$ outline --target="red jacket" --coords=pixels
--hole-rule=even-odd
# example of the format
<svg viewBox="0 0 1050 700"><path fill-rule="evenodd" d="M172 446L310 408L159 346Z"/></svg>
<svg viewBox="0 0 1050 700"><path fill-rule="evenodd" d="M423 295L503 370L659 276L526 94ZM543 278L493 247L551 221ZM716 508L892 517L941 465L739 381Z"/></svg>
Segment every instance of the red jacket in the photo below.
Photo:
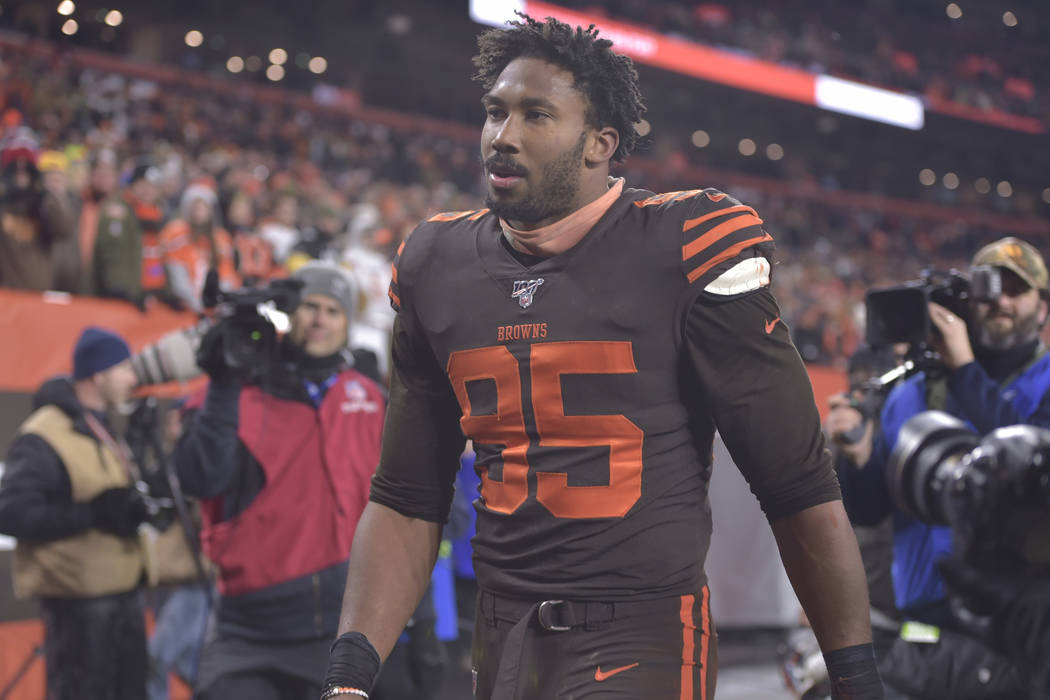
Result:
<svg viewBox="0 0 1050 700"><path fill-rule="evenodd" d="M223 495L203 502L202 549L220 569L219 591L225 596L255 591L317 572L347 559L358 519L367 503L371 477L378 463L385 406L378 386L358 372L350 368L339 373L317 409L304 402L279 398L252 385L240 392L238 438L262 468L266 484L246 509L229 519L221 520Z"/></svg>

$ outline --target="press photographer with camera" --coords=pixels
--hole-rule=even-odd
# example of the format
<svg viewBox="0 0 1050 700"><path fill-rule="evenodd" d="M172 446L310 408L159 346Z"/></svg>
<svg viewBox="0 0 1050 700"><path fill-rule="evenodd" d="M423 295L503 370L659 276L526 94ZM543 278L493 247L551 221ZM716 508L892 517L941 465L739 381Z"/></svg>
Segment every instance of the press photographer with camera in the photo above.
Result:
<svg viewBox="0 0 1050 700"><path fill-rule="evenodd" d="M959 628L1005 655L1018 668L1019 683L1030 692L1000 693L1011 698L1028 697L1043 700L1050 696L1050 577L1050 430L1023 424L1001 427L981 438L961 421L941 411L926 411L906 420L889 461L894 498L901 508L927 523L950 526L954 540L952 557L938 561L938 568L944 579L951 609ZM959 661L964 665L976 660L971 657Z"/></svg>
<svg viewBox="0 0 1050 700"><path fill-rule="evenodd" d="M1050 581L1044 578L1025 581L993 576L978 571L957 561L947 561L940 568L952 596L957 596L988 619L987 624L982 626L981 634L993 647L1021 665L1031 674L1030 693L1031 700L1044 700L1050 696L1050 627Z"/></svg>
<svg viewBox="0 0 1050 700"><path fill-rule="evenodd" d="M975 640L952 633L961 626L951 612L936 563L953 553L953 529L919 520L890 495L893 484L889 458L908 419L929 409L945 411L983 434L1002 426L1020 424L1050 427L1050 359L1039 337L1048 312L1048 275L1044 259L1033 246L1009 236L982 248L972 259L969 302L952 310L932 301L923 305L931 332L927 342L937 355L927 353L920 370L892 390L881 413L878 432L865 436L856 449L860 468L840 472L846 509L855 524L874 525L892 513L894 525L894 583L896 602L904 618L937 626L939 638L936 644L907 645L898 640L891 653L892 666L883 673L887 682L915 696L943 698L969 693L966 697L1020 697L1024 692L1017 671L1009 662Z"/></svg>
<svg viewBox="0 0 1050 700"><path fill-rule="evenodd" d="M878 349L865 345L857 349L847 362L848 391L830 397L825 426L833 461L840 483L849 484L849 472L864 465L869 459L873 436L878 428L880 411L894 380L881 379L898 366L904 350L890 347ZM893 528L888 515L876 525L854 525L868 582L870 600L873 611L873 630L880 631L894 625L897 616L891 573ZM876 652L880 641L876 633Z"/></svg>
<svg viewBox="0 0 1050 700"><path fill-rule="evenodd" d="M290 331L268 351L264 320L253 317L256 295L269 293L252 289L226 296L242 311L217 322L202 338L198 358L212 380L175 451L175 467L185 493L202 499L202 547L217 568L219 596L201 660L196 691L200 699L261 697L298 699L319 695L331 642L335 637L350 547L357 521L367 501L370 481L378 460L385 403L380 387L356 368L347 346L349 327L357 307L357 292L347 271L335 264L314 262L301 267L292 278L302 283L297 304L292 301ZM251 301L240 304L237 294Z"/></svg>
<svg viewBox="0 0 1050 700"><path fill-rule="evenodd" d="M124 445L115 439L106 413L128 400L136 383L127 343L118 334L91 326L82 332L73 351L73 375L47 380L34 397L32 414L21 426L5 457L5 472L0 487L0 532L18 540L12 565L16 596L40 598L43 615L47 688L49 700L141 700L146 696L147 648L141 587L151 576L146 537L138 528L151 517L147 500L134 484L139 474Z"/></svg>

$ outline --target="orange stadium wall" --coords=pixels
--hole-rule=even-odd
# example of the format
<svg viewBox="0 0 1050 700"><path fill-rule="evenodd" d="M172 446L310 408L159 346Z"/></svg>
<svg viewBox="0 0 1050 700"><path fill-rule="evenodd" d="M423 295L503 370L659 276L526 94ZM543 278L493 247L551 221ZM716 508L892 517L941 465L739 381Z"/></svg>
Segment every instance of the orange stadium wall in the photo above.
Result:
<svg viewBox="0 0 1050 700"><path fill-rule="evenodd" d="M122 333L136 352L171 330L189 326L195 322L194 314L175 312L161 305L144 313L124 302L74 296L58 293L42 293L0 289L0 329L4 333L0 345L0 449L5 451L17 428L29 412L32 394L43 381L53 375L71 372L71 350L80 332L87 325L103 326ZM31 655L44 636L38 616L38 608L30 602L13 600L10 579L10 549L0 548L0 693L27 659L30 663L28 672L8 696L11 700L44 700L43 659ZM842 371L826 367L808 366L818 407L823 415L829 396L846 388L846 378ZM192 390L195 384L186 386L166 385L154 388L154 393L170 397ZM190 697L184 685L174 683L172 697L176 700Z"/></svg>

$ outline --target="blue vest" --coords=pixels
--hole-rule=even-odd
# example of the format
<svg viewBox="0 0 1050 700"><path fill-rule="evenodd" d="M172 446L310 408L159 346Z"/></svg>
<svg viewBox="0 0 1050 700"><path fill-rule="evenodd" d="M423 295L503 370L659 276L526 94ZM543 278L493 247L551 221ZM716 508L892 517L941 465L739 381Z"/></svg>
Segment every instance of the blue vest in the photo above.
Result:
<svg viewBox="0 0 1050 700"><path fill-rule="evenodd" d="M945 596L942 580L934 564L952 552L952 536L950 527L929 525L916 520L898 510L894 514L894 560L892 570L897 608L904 611L943 600ZM926 381L924 373L918 373L896 388L889 396L882 412L881 429L888 455L893 451L901 427L908 419L927 409L926 398ZM1000 395L1026 420L1032 415L1050 388L1050 353L1046 353L1003 389ZM945 411L973 427L959 412L958 406L949 391Z"/></svg>

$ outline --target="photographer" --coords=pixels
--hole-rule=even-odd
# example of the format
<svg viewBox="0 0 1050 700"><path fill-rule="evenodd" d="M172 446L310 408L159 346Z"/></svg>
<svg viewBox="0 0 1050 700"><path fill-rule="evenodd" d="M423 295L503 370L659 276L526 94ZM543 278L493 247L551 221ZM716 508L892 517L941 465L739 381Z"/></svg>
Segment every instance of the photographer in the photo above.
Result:
<svg viewBox="0 0 1050 700"><path fill-rule="evenodd" d="M978 623L976 631L995 648L1027 668L1031 674L1031 700L1044 700L1050 696L1050 632L1050 582L1045 579L1033 579L1020 582L979 572L957 560L945 560L939 568L945 579L950 596L961 601L967 610L982 617L986 622Z"/></svg>
<svg viewBox="0 0 1050 700"><path fill-rule="evenodd" d="M0 532L18 539L13 568L14 590L19 597L40 597L43 611L47 686L49 700L141 700L146 694L147 649L140 585L148 578L145 540L138 527L149 518L147 505L132 483L137 472L124 447L115 440L105 413L126 401L136 383L127 342L112 332L90 327L80 335L73 352L73 376L48 380L34 397L34 412L22 425L7 454L3 479L0 483Z"/></svg>
<svg viewBox="0 0 1050 700"><path fill-rule="evenodd" d="M199 670L197 690L199 699L273 697L296 699L319 695L329 649L336 632L348 556L357 521L367 501L370 480L377 463L385 405L380 387L355 368L345 344L358 297L348 273L329 263L309 263L294 275L303 282L300 302L292 314L290 330L278 346L276 359L247 378L230 367L223 343L239 344L222 321L201 341L200 362L211 378L206 397L176 448L174 463L185 492L203 499L202 545L206 555L219 568L219 597Z"/></svg>
<svg viewBox="0 0 1050 700"><path fill-rule="evenodd" d="M865 435L855 451L860 468L840 472L845 505L854 524L875 525L892 512L894 525L894 585L897 605L905 618L943 627L936 651L920 658L895 655L915 652L918 645L894 647L896 673L886 675L887 682L907 683L909 692L926 697L950 697L969 688L974 694L966 697L994 697L1016 693L1016 672L1005 660L973 640L949 633L958 626L951 614L936 563L953 551L951 529L919 522L894 507L887 481L887 460L905 420L928 409L942 410L964 421L982 434L1001 426L1022 423L1050 427L1050 362L1039 336L1047 317L1048 273L1042 257L1032 246L1015 238L1004 238L979 250L971 264L995 269L1002 282L996 298L972 298L969 322L936 303L929 303L929 318L935 331L929 342L940 355L942 366L925 368L894 389L881 412L881 424L875 436Z"/></svg>
<svg viewBox="0 0 1050 700"><path fill-rule="evenodd" d="M880 410L891 386L874 386L871 382L898 365L898 357L890 348L880 349L862 346L849 359L847 368L850 390L830 397L825 427L838 477L844 489L851 483L850 472L864 465L869 459L873 436L878 428ZM864 563L873 615L873 629L882 632L891 627L895 629L897 613L894 597L891 570L893 555L893 529L888 513L880 522L868 525L853 523ZM877 648L880 635L876 633Z"/></svg>

